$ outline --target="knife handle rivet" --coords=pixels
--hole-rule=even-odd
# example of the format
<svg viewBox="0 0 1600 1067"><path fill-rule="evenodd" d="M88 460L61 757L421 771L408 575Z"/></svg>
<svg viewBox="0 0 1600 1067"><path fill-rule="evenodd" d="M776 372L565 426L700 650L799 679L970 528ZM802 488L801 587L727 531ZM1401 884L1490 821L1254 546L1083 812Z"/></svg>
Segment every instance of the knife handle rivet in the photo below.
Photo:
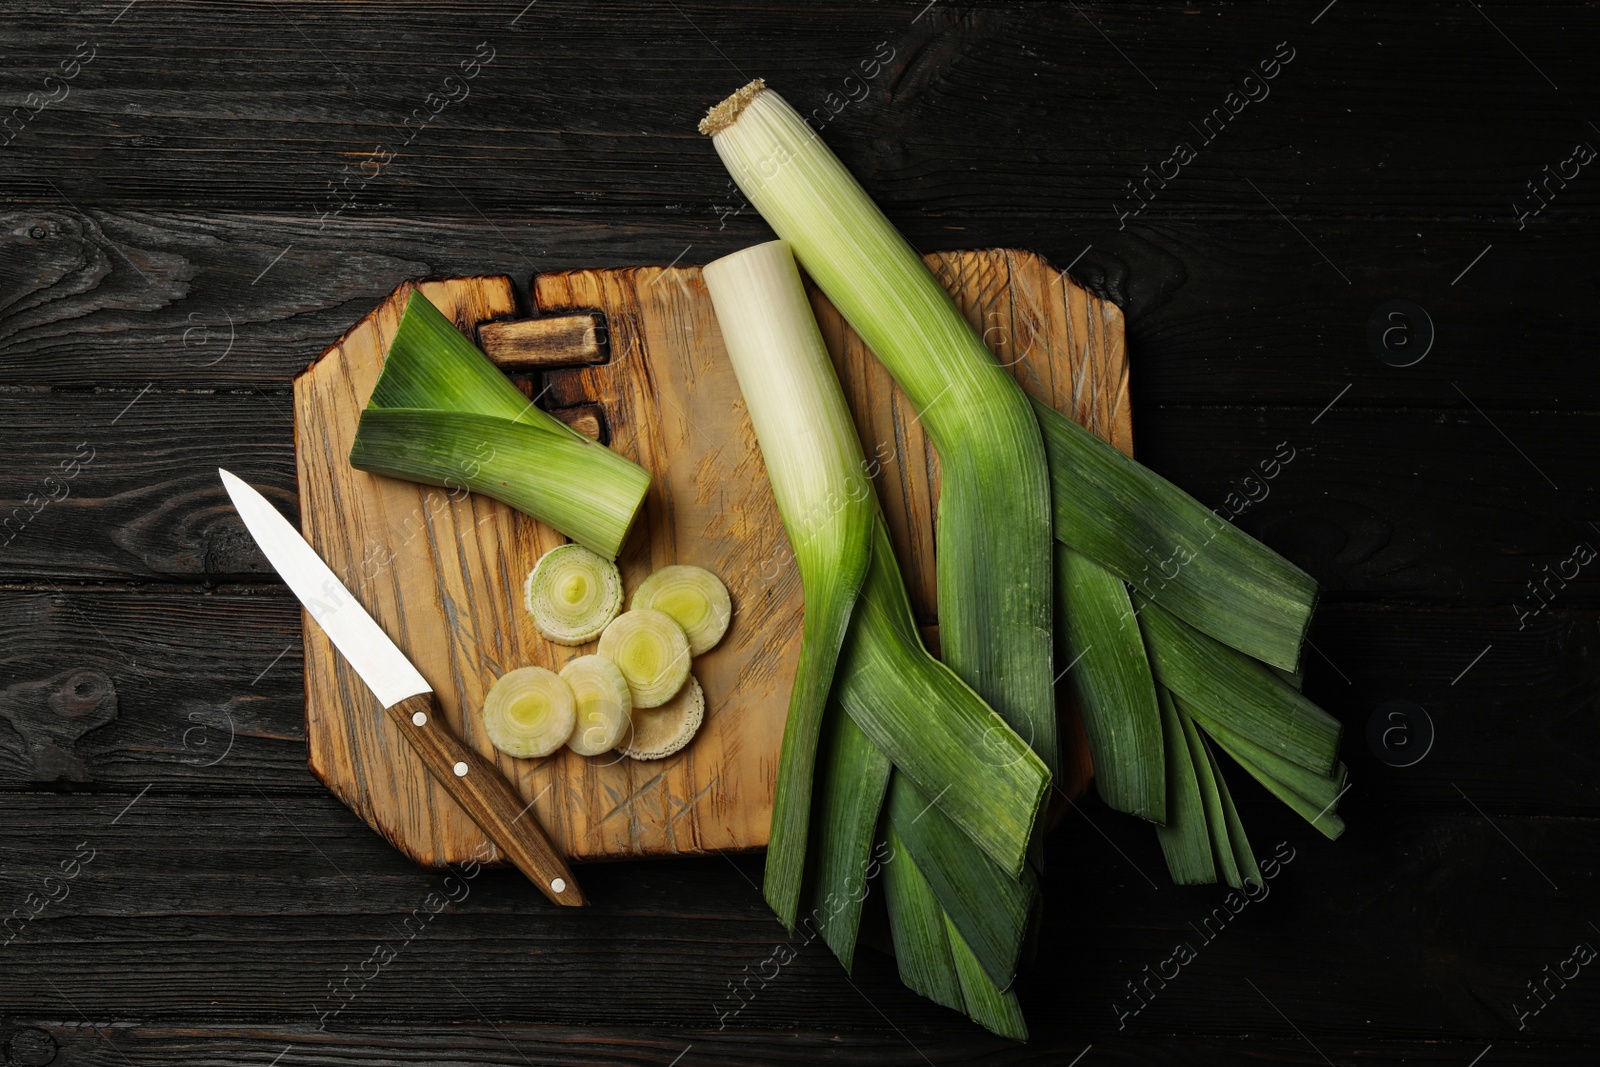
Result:
<svg viewBox="0 0 1600 1067"><path fill-rule="evenodd" d="M428 719L426 713L422 711L418 711L413 714L412 719L413 724L420 727L426 725Z"/></svg>
<svg viewBox="0 0 1600 1067"><path fill-rule="evenodd" d="M457 777L464 777L468 774L469 770L468 764L463 761L455 763L453 770Z"/></svg>
<svg viewBox="0 0 1600 1067"><path fill-rule="evenodd" d="M566 885L564 879L558 877L552 880L550 884L552 891L558 894L565 891Z"/></svg>

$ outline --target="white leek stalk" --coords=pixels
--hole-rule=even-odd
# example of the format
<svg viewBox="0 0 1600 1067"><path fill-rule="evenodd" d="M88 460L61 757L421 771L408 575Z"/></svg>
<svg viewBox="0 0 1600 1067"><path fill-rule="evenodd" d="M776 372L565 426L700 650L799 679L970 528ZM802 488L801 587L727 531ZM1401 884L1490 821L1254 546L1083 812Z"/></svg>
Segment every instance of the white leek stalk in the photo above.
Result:
<svg viewBox="0 0 1600 1067"><path fill-rule="evenodd" d="M863 473L864 462L856 430L790 253L780 245L749 249L705 266L703 273L764 459L804 588L805 601L801 650L782 743L764 880L765 898L786 927L793 929L798 911L810 816L813 774L826 701L854 604L868 568L876 505ZM759 302L749 298L752 291L771 295Z"/></svg>

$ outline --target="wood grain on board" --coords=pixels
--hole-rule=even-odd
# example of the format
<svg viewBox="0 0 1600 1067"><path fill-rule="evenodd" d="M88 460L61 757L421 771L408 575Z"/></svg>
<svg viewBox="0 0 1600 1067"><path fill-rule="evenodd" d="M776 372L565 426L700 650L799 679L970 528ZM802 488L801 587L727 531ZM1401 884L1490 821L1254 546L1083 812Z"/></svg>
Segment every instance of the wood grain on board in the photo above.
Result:
<svg viewBox="0 0 1600 1067"><path fill-rule="evenodd" d="M663 761L580 757L566 750L541 761L496 755L472 714L498 674L531 663L556 668L593 648L552 646L536 632L521 610L522 579L540 555L564 541L557 532L497 502L355 471L346 462L356 424L413 284L401 286L295 382L296 439L302 524L306 537L433 684L454 730L507 774L559 847L575 860L749 849L765 845L782 730L799 643L802 595L764 467L697 268L642 267L538 275L531 294L541 317L516 324L512 282L503 276L422 283L422 291L509 369L565 363L537 383L542 402L648 469L654 476L643 511L618 560L628 591L661 565L692 562L720 574L731 590L736 612L725 640L693 663L707 696L707 722L687 749ZM1023 385L1128 452L1132 450L1122 314L1031 253L997 250L934 254L927 261L989 344ZM426 866L465 862L482 835L428 776L365 687L314 625L305 629L307 728L312 769L338 796L404 853ZM813 298L868 455L880 461L879 490L920 622L934 624L933 522L938 464L913 408L823 296ZM1076 794L1088 777L1084 755L1062 786ZM595 340L606 345L606 362L594 364Z"/></svg>

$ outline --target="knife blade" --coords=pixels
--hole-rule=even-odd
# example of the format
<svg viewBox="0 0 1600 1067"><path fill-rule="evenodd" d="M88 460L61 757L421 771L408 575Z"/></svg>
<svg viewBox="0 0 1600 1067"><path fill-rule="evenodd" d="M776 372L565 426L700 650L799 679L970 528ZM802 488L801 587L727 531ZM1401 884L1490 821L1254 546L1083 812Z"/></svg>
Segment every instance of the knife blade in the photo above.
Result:
<svg viewBox="0 0 1600 1067"><path fill-rule="evenodd" d="M286 518L257 491L227 470L217 469L236 510L271 565L371 691L436 780L458 801L495 845L556 904L582 906L584 899L566 863L495 765L452 735L429 683Z"/></svg>

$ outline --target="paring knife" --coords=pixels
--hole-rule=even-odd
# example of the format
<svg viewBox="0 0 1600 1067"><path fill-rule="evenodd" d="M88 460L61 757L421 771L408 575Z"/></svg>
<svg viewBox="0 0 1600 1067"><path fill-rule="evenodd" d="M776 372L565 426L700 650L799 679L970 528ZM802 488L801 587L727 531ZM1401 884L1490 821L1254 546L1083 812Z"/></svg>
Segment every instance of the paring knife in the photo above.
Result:
<svg viewBox="0 0 1600 1067"><path fill-rule="evenodd" d="M493 764L452 735L429 683L356 600L294 527L256 490L221 467L218 471L233 503L264 555L372 692L430 772L471 817L497 847L557 905L581 906L585 901L566 864L514 789Z"/></svg>

